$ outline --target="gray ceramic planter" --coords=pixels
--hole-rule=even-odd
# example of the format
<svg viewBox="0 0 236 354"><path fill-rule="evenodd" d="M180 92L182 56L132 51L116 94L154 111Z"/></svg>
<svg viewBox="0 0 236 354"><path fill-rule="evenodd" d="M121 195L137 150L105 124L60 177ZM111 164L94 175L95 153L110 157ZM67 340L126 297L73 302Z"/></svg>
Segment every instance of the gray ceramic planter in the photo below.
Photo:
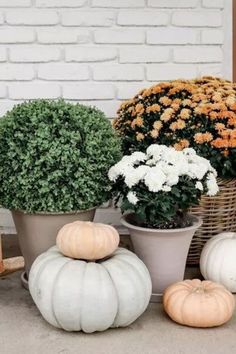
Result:
<svg viewBox="0 0 236 354"><path fill-rule="evenodd" d="M31 214L16 210L12 211L12 214L16 229L22 254L25 260L25 267L28 275L31 266L35 259L49 248L55 245L57 233L62 226L68 223L78 220L89 221L93 221L96 209L97 208L83 211L78 211L67 213L39 213Z"/></svg>
<svg viewBox="0 0 236 354"><path fill-rule="evenodd" d="M192 221L192 226L184 228L167 230L165 229L156 229L144 228L133 225L130 221L130 215L122 216L121 223L129 230L135 252L146 265L150 273L152 281L152 301L161 301L161 299L163 292L170 284L183 280L188 252L192 238L196 230L201 226L202 222L200 219L195 216L189 215Z"/></svg>

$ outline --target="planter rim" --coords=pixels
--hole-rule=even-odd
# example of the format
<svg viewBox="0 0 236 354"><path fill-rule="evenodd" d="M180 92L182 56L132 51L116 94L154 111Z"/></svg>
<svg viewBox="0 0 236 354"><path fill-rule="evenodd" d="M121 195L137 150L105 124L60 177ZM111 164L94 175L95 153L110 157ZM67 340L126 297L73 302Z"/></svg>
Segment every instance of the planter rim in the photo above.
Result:
<svg viewBox="0 0 236 354"><path fill-rule="evenodd" d="M182 228L168 229L147 228L134 225L127 221L127 217L131 215L133 214L131 214L123 215L121 218L121 222L123 226L127 227L129 230L129 228L140 231L144 231L152 233L160 232L163 233L170 234L171 232L180 233L184 231L192 230L198 228L202 225L203 222L202 219L190 213L188 214L187 214L192 220L193 221L193 225L186 227Z"/></svg>
<svg viewBox="0 0 236 354"><path fill-rule="evenodd" d="M31 213L20 209L11 209L11 212L18 212L23 214L32 215L46 215L51 216L56 215L67 215L78 214L91 211L96 209L100 206L98 206L87 209L81 210L70 211L64 212L35 212Z"/></svg>

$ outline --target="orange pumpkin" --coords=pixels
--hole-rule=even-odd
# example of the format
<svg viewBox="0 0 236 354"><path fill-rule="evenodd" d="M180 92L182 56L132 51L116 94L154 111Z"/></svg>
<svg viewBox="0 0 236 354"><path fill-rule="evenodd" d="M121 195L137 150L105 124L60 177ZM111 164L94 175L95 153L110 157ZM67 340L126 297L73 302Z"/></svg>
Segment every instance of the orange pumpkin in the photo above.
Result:
<svg viewBox="0 0 236 354"><path fill-rule="evenodd" d="M117 231L112 226L104 224L82 221L75 221L75 222L64 225L58 233L56 242L59 249L64 255L72 258L90 260L94 260L101 259L111 254L115 251L118 246L119 242L119 235Z"/></svg>
<svg viewBox="0 0 236 354"><path fill-rule="evenodd" d="M235 306L235 301L233 296L226 288L219 284L209 281L202 281L198 279L191 280L187 280L176 283L170 286L165 290L163 300L164 309L172 320L183 325L195 327L212 327L222 325L230 319L233 313Z"/></svg>

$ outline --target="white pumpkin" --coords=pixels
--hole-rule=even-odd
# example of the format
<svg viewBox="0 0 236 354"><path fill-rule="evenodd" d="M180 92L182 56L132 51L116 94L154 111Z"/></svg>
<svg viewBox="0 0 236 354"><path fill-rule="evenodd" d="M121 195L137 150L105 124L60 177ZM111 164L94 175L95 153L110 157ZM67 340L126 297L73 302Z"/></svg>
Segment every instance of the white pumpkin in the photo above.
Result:
<svg viewBox="0 0 236 354"><path fill-rule="evenodd" d="M205 245L202 252L200 260L200 267L202 275L205 279L220 283L232 292L236 292L236 233L232 232L224 232L215 236L208 241Z"/></svg>
<svg viewBox="0 0 236 354"><path fill-rule="evenodd" d="M45 320L54 326L69 331L83 331L89 333L96 331L103 331L110 327L120 327L127 326L137 319L145 310L149 302L151 294L151 281L149 273L143 262L133 253L125 249L119 248L107 259L97 262L89 262L81 260L75 260L67 257L61 254L56 246L51 248L36 259L32 266L29 276L29 289L32 297L35 303Z"/></svg>

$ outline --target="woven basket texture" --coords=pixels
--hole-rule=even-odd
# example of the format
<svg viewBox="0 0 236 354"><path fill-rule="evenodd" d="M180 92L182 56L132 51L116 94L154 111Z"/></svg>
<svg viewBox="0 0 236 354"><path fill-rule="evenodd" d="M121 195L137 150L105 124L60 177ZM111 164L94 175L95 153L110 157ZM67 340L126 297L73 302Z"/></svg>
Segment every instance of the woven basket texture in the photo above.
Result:
<svg viewBox="0 0 236 354"><path fill-rule="evenodd" d="M202 249L206 242L212 237L216 235L221 232L227 231L236 232L236 178L230 179L218 179L218 183L220 191L217 195L213 197L203 196L201 200L200 205L192 208L190 210L191 213L201 217L203 221L202 225L196 232L193 238L190 248L187 260L187 265L198 265Z"/></svg>

